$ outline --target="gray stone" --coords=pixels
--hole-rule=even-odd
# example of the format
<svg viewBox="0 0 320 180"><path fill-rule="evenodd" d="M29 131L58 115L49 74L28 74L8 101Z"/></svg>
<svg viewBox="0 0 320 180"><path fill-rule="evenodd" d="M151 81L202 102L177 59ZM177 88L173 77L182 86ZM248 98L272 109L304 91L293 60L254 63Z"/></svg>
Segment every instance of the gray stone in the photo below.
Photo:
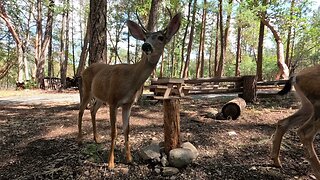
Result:
<svg viewBox="0 0 320 180"><path fill-rule="evenodd" d="M186 166L191 163L194 159L195 155L193 153L190 149L182 148L178 148L171 150L169 153L169 161L170 165L174 166L175 167L180 168Z"/></svg>
<svg viewBox="0 0 320 180"><path fill-rule="evenodd" d="M195 146L189 142L186 142L182 144L181 147L182 148L183 148L191 150L194 156L192 158L193 160L197 158L199 154L199 153Z"/></svg>
<svg viewBox="0 0 320 180"><path fill-rule="evenodd" d="M169 165L169 162L167 157L164 153L163 155L160 161L161 161L162 166L166 167L167 166Z"/></svg>
<svg viewBox="0 0 320 180"><path fill-rule="evenodd" d="M171 176L176 174L179 173L179 169L172 167L164 167L162 172L163 174L163 176Z"/></svg>
<svg viewBox="0 0 320 180"><path fill-rule="evenodd" d="M161 156L160 152L160 148L159 144L152 143L152 144L141 149L139 152L140 157L144 160L155 160L160 161L160 156Z"/></svg>

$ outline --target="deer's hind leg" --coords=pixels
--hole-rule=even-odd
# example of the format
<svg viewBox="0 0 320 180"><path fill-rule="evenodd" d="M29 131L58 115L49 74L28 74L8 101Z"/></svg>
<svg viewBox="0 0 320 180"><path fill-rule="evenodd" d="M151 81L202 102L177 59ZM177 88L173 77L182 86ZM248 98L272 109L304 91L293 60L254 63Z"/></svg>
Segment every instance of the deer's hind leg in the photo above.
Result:
<svg viewBox="0 0 320 180"><path fill-rule="evenodd" d="M284 119L278 121L276 128L276 130L273 136L271 153L270 155L273 162L276 167L282 167L281 162L279 157L281 144L284 134L290 129L294 127L299 127L309 119L312 112L312 108L311 110L308 106L303 105L299 110L292 115Z"/></svg>
<svg viewBox="0 0 320 180"><path fill-rule="evenodd" d="M314 106L314 112L310 118L303 126L298 129L298 134L300 138L304 148L306 156L309 161L315 175L317 179L320 179L320 164L319 159L315 150L313 142L316 136L320 129L320 105L316 106Z"/></svg>
<svg viewBox="0 0 320 180"><path fill-rule="evenodd" d="M95 103L92 105L90 109L91 115L92 124L94 140L96 143L100 143L100 138L97 133L96 122L96 114L98 110L101 106L103 103L103 102L97 99L96 99Z"/></svg>
<svg viewBox="0 0 320 180"><path fill-rule="evenodd" d="M82 144L82 139L83 137L82 132L82 119L84 112L85 108L86 110L87 105L89 102L91 98L90 92L85 92L85 90L81 98L80 103L78 118L78 133L77 140L78 144Z"/></svg>

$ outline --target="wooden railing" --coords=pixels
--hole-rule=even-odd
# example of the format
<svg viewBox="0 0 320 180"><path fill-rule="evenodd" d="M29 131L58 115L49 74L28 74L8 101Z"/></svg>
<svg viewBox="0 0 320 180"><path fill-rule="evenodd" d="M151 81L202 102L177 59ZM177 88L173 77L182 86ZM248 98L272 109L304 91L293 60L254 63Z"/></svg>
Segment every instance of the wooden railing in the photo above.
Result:
<svg viewBox="0 0 320 180"><path fill-rule="evenodd" d="M173 78L164 78L152 80L150 86L150 91L154 93L154 97L158 98L161 97L168 98L169 96L173 97L177 96L179 97L197 94L223 94L236 93L248 102L256 101L257 93L258 90L273 89L277 89L285 83L286 80L261 82L257 82L255 76L243 76L239 77L233 77L211 78L185 79Z"/></svg>

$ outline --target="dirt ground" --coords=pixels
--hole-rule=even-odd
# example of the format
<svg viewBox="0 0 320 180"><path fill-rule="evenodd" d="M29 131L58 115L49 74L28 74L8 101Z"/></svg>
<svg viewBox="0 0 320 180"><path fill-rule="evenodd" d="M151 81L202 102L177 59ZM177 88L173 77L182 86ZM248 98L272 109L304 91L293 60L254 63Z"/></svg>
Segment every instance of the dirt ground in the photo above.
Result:
<svg viewBox="0 0 320 180"><path fill-rule="evenodd" d="M273 167L269 157L271 137L275 129L275 123L279 120L288 116L297 110L298 104L293 96L260 98L257 103L249 104L237 120L216 120L211 118L213 113L218 110L233 97L219 97L181 100L181 142L190 141L199 151L199 155L193 164L181 169L178 174L171 176L164 176L154 169L162 169L161 165L150 162L144 162L138 155L139 149L149 144L152 139L163 140L163 120L162 103L148 100L140 100L132 109L130 138L134 163L130 165L125 164L124 147L124 138L121 132L121 109L118 115L118 137L116 143L116 169L108 170L106 163L108 150L110 146L110 125L106 107L102 107L98 112L97 117L98 130L102 138L102 144L94 144L89 111L85 111L84 124L85 140L83 146L78 146L75 139L77 133L78 94L75 92L61 93L38 91L28 91L16 95L10 94L6 96L0 95L0 179L152 179L272 179L314 179L309 164L304 157L302 146L294 130L285 135L281 149L282 169ZM315 147L320 150L320 139L318 136L315 140Z"/></svg>

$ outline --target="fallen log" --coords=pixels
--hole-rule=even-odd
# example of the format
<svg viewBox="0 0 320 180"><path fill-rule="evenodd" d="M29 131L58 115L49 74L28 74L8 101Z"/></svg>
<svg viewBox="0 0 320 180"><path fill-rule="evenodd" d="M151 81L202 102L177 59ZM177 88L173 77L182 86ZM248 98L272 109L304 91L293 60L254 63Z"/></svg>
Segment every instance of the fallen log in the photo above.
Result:
<svg viewBox="0 0 320 180"><path fill-rule="evenodd" d="M221 111L222 117L226 119L230 119L231 118L233 120L237 119L240 115L242 110L246 107L246 103L244 99L238 97L228 102L223 106Z"/></svg>

